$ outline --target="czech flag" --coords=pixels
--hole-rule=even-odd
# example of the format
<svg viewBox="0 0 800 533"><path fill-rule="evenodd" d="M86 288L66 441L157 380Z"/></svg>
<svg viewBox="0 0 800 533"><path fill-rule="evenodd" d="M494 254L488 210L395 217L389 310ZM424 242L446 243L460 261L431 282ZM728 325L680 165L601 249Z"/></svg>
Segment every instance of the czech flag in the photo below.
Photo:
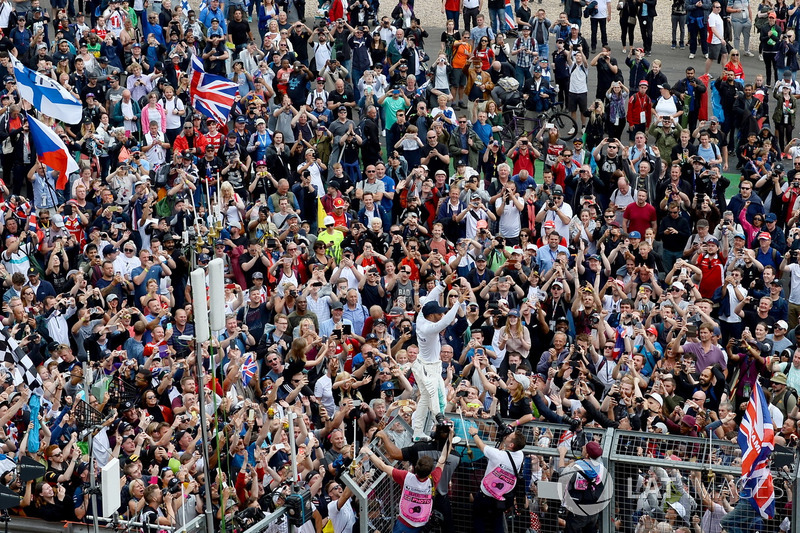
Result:
<svg viewBox="0 0 800 533"><path fill-rule="evenodd" d="M511 0L505 0L505 22L507 26L507 30L511 30L516 29L516 24L513 13L511 4Z"/></svg>
<svg viewBox="0 0 800 533"><path fill-rule="evenodd" d="M775 512L774 491L772 475L769 466L769 458L774 448L774 429L765 396L760 384L756 382L740 426L738 437L738 443L742 452L742 477L744 481L745 495L756 510L758 510L762 518L771 518Z"/></svg>
<svg viewBox="0 0 800 533"><path fill-rule="evenodd" d="M29 115L28 118L30 129L30 133L40 163L54 170L59 172L57 183L57 188L62 191L68 182L70 173L79 172L79 166L68 150L65 144L52 129Z"/></svg>

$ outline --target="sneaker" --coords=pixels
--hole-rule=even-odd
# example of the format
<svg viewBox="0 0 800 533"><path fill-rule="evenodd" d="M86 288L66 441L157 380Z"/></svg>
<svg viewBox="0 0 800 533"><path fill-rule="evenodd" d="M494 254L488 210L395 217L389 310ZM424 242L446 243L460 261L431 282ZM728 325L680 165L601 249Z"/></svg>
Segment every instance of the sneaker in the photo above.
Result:
<svg viewBox="0 0 800 533"><path fill-rule="evenodd" d="M752 57L755 55L750 51L748 50L744 52L744 55L748 57Z"/></svg>
<svg viewBox="0 0 800 533"><path fill-rule="evenodd" d="M576 132L575 128L571 128L567 134L567 136L572 136L576 134Z"/></svg>
<svg viewBox="0 0 800 533"><path fill-rule="evenodd" d="M626 48L624 46L622 49L622 54L626 54L627 52Z"/></svg>
<svg viewBox="0 0 800 533"><path fill-rule="evenodd" d="M759 56L759 60L763 62L763 54L760 53Z"/></svg>
<svg viewBox="0 0 800 533"><path fill-rule="evenodd" d="M686 49L685 48L685 46L686 45L683 44L679 45L679 49L682 50Z"/></svg>
<svg viewBox="0 0 800 533"><path fill-rule="evenodd" d="M704 53L703 55L705 59L708 59L708 53Z"/></svg>
<svg viewBox="0 0 800 533"><path fill-rule="evenodd" d="M386 130L381 130L381 136L384 137L386 136Z"/></svg>
<svg viewBox="0 0 800 533"><path fill-rule="evenodd" d="M676 45L672 44L674 45L671 45L671 50L676 50Z"/></svg>
<svg viewBox="0 0 800 533"><path fill-rule="evenodd" d="M689 59L693 59L695 58L695 54L694 53L690 53L688 57Z"/></svg>

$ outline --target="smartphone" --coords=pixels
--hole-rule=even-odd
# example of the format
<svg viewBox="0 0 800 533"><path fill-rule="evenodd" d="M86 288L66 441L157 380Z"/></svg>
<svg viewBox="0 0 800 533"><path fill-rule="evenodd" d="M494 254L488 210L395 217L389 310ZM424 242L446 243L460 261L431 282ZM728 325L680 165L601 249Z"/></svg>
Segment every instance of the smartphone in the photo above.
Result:
<svg viewBox="0 0 800 533"><path fill-rule="evenodd" d="M692 324L687 326L687 335L691 337L695 337L697 334L697 330L698 332L697 326Z"/></svg>
<svg viewBox="0 0 800 533"><path fill-rule="evenodd" d="M353 400L352 402L352 406L355 408L360 408L362 404L362 401L360 400Z"/></svg>
<svg viewBox="0 0 800 533"><path fill-rule="evenodd" d="M343 323L342 328L343 335L351 335L352 333L352 326L348 324L344 324Z"/></svg>
<svg viewBox="0 0 800 533"><path fill-rule="evenodd" d="M401 400L398 400L397 405L401 407L403 407L409 405L409 400L405 399Z"/></svg>
<svg viewBox="0 0 800 533"><path fill-rule="evenodd" d="M252 423L254 421L255 413L254 409L250 408L248 412L248 421Z"/></svg>

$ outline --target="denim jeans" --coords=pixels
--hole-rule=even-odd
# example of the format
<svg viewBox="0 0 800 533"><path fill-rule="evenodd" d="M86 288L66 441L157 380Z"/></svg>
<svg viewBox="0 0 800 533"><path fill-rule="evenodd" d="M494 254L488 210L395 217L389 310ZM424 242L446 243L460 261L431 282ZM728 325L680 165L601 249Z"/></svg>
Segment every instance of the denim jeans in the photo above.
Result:
<svg viewBox="0 0 800 533"><path fill-rule="evenodd" d="M499 33L504 33L506 25L505 22L505 8L497 9L489 8L489 12L490 22L489 26L491 27L495 35Z"/></svg>
<svg viewBox="0 0 800 533"><path fill-rule="evenodd" d="M446 10L445 12L446 16L446 20L453 20L454 22L454 28L455 30L459 30L459 25L460 11L456 10L454 11Z"/></svg>
<svg viewBox="0 0 800 533"><path fill-rule="evenodd" d="M759 514L751 504L749 498L742 497L737 503L735 507L722 519L720 524L727 533L748 533L760 530L763 526L763 522Z"/></svg>
<svg viewBox="0 0 800 533"><path fill-rule="evenodd" d="M539 58L549 58L549 45L547 41L543 44L538 44L536 45Z"/></svg>

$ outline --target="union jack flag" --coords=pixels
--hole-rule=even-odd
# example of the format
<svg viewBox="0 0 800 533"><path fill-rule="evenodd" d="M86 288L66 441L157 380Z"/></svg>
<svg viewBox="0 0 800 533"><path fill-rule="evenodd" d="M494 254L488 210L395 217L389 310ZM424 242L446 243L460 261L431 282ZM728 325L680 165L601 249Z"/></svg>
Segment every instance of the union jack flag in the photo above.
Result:
<svg viewBox="0 0 800 533"><path fill-rule="evenodd" d="M249 353L245 358L242 367L242 380L244 385L248 386L251 380L255 375L258 371L258 366L256 362L252 353Z"/></svg>
<svg viewBox="0 0 800 533"><path fill-rule="evenodd" d="M192 56L192 74L190 88L190 93L193 106L203 114L216 120L222 125L226 123L238 91L238 84L232 82L224 77L207 73L204 70L202 62L197 56Z"/></svg>
<svg viewBox="0 0 800 533"><path fill-rule="evenodd" d="M753 507L758 510L762 518L771 518L775 512L774 491L772 475L769 466L769 457L774 448L774 430L766 399L760 384L756 382L740 426L738 437L738 443L742 452L742 478L744 482L745 493Z"/></svg>
<svg viewBox="0 0 800 533"><path fill-rule="evenodd" d="M505 23L507 27L507 30L511 30L516 29L516 23L513 14L511 4L511 0L505 0Z"/></svg>

